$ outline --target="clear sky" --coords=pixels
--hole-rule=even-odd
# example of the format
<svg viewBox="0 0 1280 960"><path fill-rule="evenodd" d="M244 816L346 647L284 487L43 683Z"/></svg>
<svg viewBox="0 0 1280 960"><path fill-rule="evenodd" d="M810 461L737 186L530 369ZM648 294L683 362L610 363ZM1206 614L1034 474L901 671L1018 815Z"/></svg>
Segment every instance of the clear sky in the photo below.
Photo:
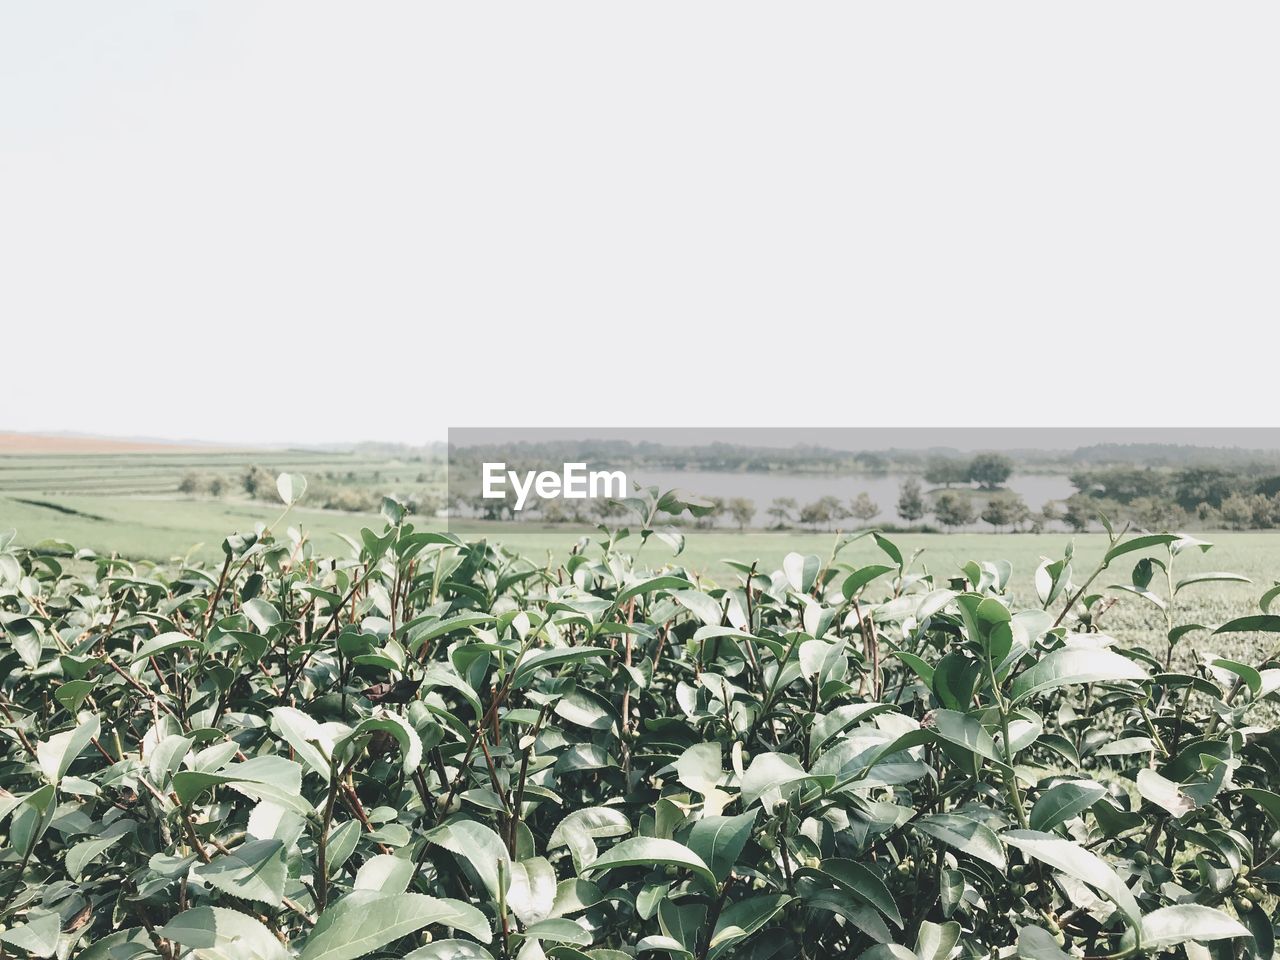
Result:
<svg viewBox="0 0 1280 960"><path fill-rule="evenodd" d="M66 430L233 441L440 440L448 426L521 425L1274 424L1280 205L1279 59L1274 54L1280 10L1273 2L874 3L820 2L493 3L65 0L0 5L0 430Z"/></svg>

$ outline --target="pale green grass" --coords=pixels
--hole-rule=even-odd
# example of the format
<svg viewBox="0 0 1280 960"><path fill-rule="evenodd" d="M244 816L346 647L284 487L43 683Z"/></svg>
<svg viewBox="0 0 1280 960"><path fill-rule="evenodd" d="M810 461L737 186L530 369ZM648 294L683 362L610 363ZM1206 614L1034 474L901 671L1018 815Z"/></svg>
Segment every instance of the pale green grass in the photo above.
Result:
<svg viewBox="0 0 1280 960"><path fill-rule="evenodd" d="M210 560L220 558L222 539L235 532L252 532L258 523L270 524L281 515L282 506L263 502L189 499L151 499L132 497L59 496L38 498L76 512L69 514L0 497L0 528L16 528L19 543L30 544L46 539L57 539L104 554L114 553L128 558L162 561L183 555ZM302 528L314 541L321 552L346 553L338 532L357 538L362 526L380 528L383 520L376 515L317 510L296 507L284 525Z"/></svg>
<svg viewBox="0 0 1280 960"><path fill-rule="evenodd" d="M248 501L96 496L42 496L71 513L24 504L0 495L0 529L15 527L24 545L52 538L126 558L160 561L183 557L215 563L221 559L221 541L230 533L252 531L257 523L273 523L281 513L280 505ZM1021 604L1034 603L1033 574L1042 557L1060 558L1068 542L1074 540L1076 577L1081 580L1101 558L1107 542L1103 534L903 534L890 535L905 553L922 551L913 569L931 571L941 586L967 561L1006 559L1013 565L1012 592ZM1202 535L1215 544L1210 552L1188 551L1177 559L1178 576L1200 571L1230 571L1251 578L1251 584L1213 583L1192 586L1179 595L1175 608L1175 622L1214 625L1257 611L1257 598L1280 577L1280 532L1223 532ZM753 532L687 530L685 551L676 557L667 546L654 538L639 551L642 565L680 564L708 584L729 585L739 582L737 573L724 560L756 561L764 574L779 569L787 552L814 553L824 561L830 556L836 534L801 531ZM1094 591L1120 599L1099 626L1123 640L1156 648L1165 629L1163 614L1142 600L1106 587L1128 581L1137 553L1119 561L1096 581ZM298 508L291 513L285 525L303 528L321 554L347 555L340 533L357 539L362 526L381 530L381 516ZM537 561L563 562L583 534L598 539L597 530L559 528L517 530L501 525L481 534ZM1214 636L1206 631L1188 636L1176 660L1183 665L1212 652L1257 663L1269 651L1252 635ZM868 537L843 549L837 560L856 566L885 559ZM641 543L635 535L621 542L621 549L634 553ZM442 529L441 521L416 519L419 529ZM592 545L587 552L599 556L599 546Z"/></svg>

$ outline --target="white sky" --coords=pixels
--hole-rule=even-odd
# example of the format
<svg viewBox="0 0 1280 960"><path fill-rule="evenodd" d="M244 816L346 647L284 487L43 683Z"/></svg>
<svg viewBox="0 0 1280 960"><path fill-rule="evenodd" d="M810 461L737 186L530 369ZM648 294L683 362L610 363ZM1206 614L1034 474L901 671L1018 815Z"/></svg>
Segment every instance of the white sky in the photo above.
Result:
<svg viewBox="0 0 1280 960"><path fill-rule="evenodd" d="M65 430L238 441L443 438L446 426L521 425L1274 424L1280 206L1278 6L1271 2L891 3L666 2L414 3L51 1L0 6L0 430Z"/></svg>

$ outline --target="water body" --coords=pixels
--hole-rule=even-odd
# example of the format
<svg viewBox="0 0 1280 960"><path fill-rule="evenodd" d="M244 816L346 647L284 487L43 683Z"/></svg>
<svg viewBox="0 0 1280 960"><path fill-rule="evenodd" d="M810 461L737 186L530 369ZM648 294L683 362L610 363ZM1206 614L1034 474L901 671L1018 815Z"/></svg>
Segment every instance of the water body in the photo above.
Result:
<svg viewBox="0 0 1280 960"><path fill-rule="evenodd" d="M689 494L728 499L744 496L754 502L756 513L750 527L769 527L774 521L766 512L775 498L791 497L800 507L826 496L834 496L846 505L864 491L882 510L870 523L877 524L907 524L896 511L901 484L910 478L906 475L830 474L795 474L695 471L635 471L628 473L629 480L664 490L675 488ZM1047 502L1062 500L1076 492L1065 475L1015 474L1005 484L1006 488L1020 495L1031 511L1039 511ZM717 526L736 526L731 517L721 517ZM989 525L980 522L964 529L991 529ZM917 477L926 493L933 487ZM923 522L932 523L932 516L927 516ZM845 520L839 525L847 527L851 521Z"/></svg>

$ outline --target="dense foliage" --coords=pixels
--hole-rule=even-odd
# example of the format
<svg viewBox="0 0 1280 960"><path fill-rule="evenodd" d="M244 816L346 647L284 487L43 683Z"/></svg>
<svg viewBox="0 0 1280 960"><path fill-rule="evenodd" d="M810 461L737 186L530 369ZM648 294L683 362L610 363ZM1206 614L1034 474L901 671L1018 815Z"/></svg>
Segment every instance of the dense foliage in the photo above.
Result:
<svg viewBox="0 0 1280 960"><path fill-rule="evenodd" d="M1180 598L1233 574L1177 575L1178 556L1209 545L1180 535L1114 535L1102 566L1074 571L1070 551L1033 572L1035 602L1014 603L1008 563L976 562L940 579L874 531L883 563L844 564L840 539L830 557L788 555L780 571L736 563L737 581L713 586L678 565L646 570L640 559L651 536L680 545L662 520L697 507L649 490L624 504L637 524L583 541L564 565L530 561L493 545L415 530L398 503L386 502L384 530L366 530L345 558L320 557L287 521L225 541L222 565L154 567L93 555L57 556L0 543L0 708L0 942L9 953L84 958L529 958L620 960L643 952L704 959L853 956L905 958L1181 955L1271 957L1280 847L1280 741L1272 725L1280 675L1274 656L1219 657L1223 641L1280 633L1270 601L1219 626L1180 623ZM1133 643L1100 632L1115 596L1159 610L1163 628ZM279 493L291 505L303 485L282 475ZM1123 569L1119 591L1094 588Z"/></svg>

